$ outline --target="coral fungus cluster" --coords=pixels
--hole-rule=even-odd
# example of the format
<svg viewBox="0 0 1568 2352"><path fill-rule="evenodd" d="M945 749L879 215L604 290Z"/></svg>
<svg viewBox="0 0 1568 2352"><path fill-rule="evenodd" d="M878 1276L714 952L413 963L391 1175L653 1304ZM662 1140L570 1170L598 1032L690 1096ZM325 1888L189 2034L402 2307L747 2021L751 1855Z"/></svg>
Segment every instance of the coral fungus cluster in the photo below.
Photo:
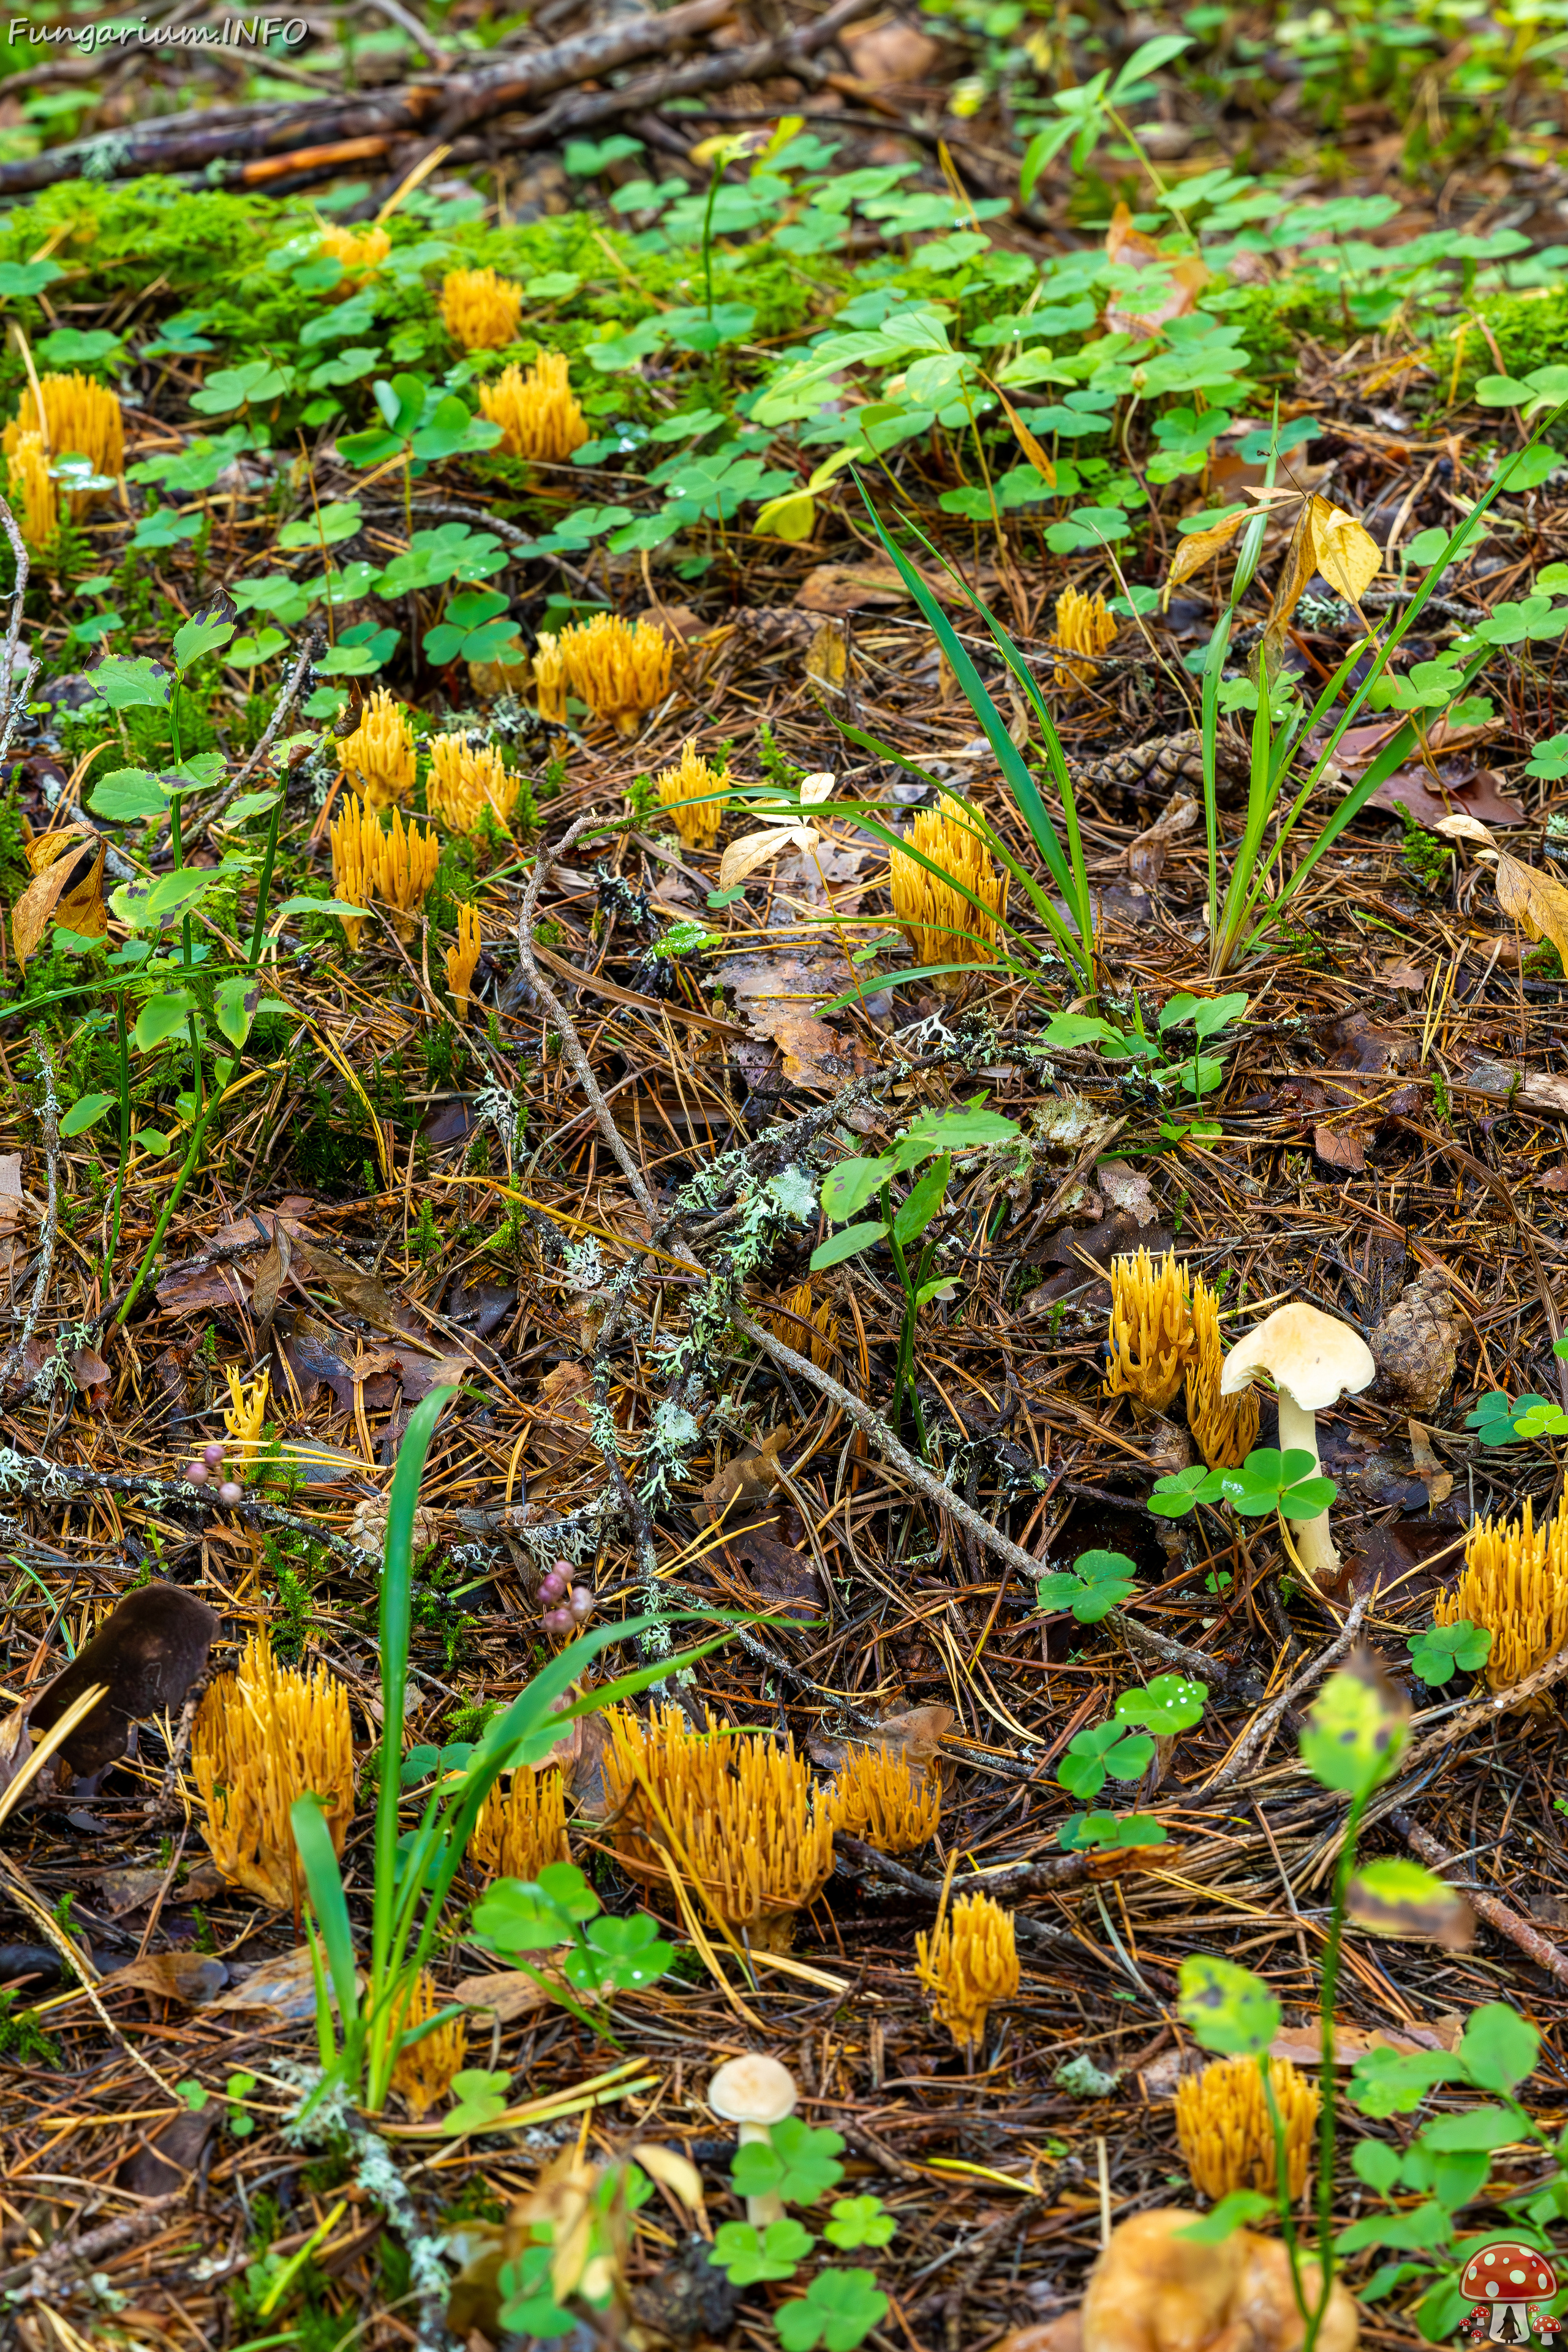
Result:
<svg viewBox="0 0 1568 2352"><path fill-rule="evenodd" d="M891 851L889 880L894 916L906 931L919 965L985 964L994 956L998 922L1005 914L1009 876L994 871L989 848L959 805L943 794L935 809L917 811L908 838L909 845L941 871L934 874L902 849Z"/></svg>

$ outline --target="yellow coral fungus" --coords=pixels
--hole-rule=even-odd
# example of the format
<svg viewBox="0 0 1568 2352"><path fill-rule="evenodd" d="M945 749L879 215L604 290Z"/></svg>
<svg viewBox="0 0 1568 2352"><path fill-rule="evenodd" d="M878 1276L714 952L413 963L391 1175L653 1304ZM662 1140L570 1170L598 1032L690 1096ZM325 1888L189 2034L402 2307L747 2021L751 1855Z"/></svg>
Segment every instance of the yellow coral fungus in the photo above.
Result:
<svg viewBox="0 0 1568 2352"><path fill-rule="evenodd" d="M359 231L336 224L321 224L318 240L321 252L341 264L347 277L363 278L373 273L392 252L391 236L377 224Z"/></svg>
<svg viewBox="0 0 1568 2352"><path fill-rule="evenodd" d="M558 637L550 632L540 632L532 661L533 678L538 711L542 719L564 724L566 718L566 669Z"/></svg>
<svg viewBox="0 0 1568 2352"><path fill-rule="evenodd" d="M906 930L919 965L983 965L993 960L998 918L1005 917L1009 877L994 869L990 851L961 808L944 795L937 809L918 811L908 837L909 845L942 871L934 875L901 849L891 852L889 879L894 916ZM975 906L959 886L972 891L982 904Z"/></svg>
<svg viewBox="0 0 1568 2352"><path fill-rule="evenodd" d="M688 847L699 848L708 842L718 829L725 804L722 795L729 782L728 771L717 772L697 753L693 740L686 740L679 761L659 772L655 782L660 803L672 816L680 839Z"/></svg>
<svg viewBox="0 0 1568 2352"><path fill-rule="evenodd" d="M1257 2060L1247 2056L1215 2062L1178 2082L1174 2103L1178 2142L1194 2189L1213 2201L1248 2188L1272 2196L1278 2177L1272 2124ZM1287 2060L1268 2060L1271 2088L1285 2127L1288 2177L1291 2200L1300 2199L1306 2187L1321 2099L1316 2085Z"/></svg>
<svg viewBox="0 0 1568 2352"><path fill-rule="evenodd" d="M237 1475L258 1459L260 1449L268 1401L270 1372L267 1367L247 1388L243 1382L237 1366L224 1368L232 1402L223 1414L228 1436L227 1453Z"/></svg>
<svg viewBox="0 0 1568 2352"><path fill-rule="evenodd" d="M1080 688L1093 679L1100 659L1116 639L1119 625L1100 594L1086 595L1070 586L1058 597L1056 607L1054 634L1049 642L1062 658L1057 664L1057 676Z"/></svg>
<svg viewBox="0 0 1568 2352"><path fill-rule="evenodd" d="M864 1840L883 1853L894 1854L913 1849L928 1842L940 1825L942 1784L934 1771L918 1776L907 1759L882 1748L875 1751L862 1748L851 1750L837 1773L827 1801L835 1829Z"/></svg>
<svg viewBox="0 0 1568 2352"><path fill-rule="evenodd" d="M499 1876L531 1880L546 1864L571 1860L566 1828L563 1777L558 1769L518 1769L512 1776L509 1791L494 1787L482 1804L466 1851L488 1880Z"/></svg>
<svg viewBox="0 0 1568 2352"><path fill-rule="evenodd" d="M351 799L331 826L334 893L341 898L363 907L374 899L392 910L395 927L402 939L413 936L413 914L421 907L439 864L439 844L434 833L404 823L395 806L390 813L390 831L384 832L374 808ZM351 950L357 949L363 918L341 917Z"/></svg>
<svg viewBox="0 0 1568 2352"><path fill-rule="evenodd" d="M813 1286L808 1277L779 1302L784 1312L771 1314L766 1318L774 1337L784 1344L809 1357L818 1370L828 1370L836 1357L839 1325L828 1300L813 1308Z"/></svg>
<svg viewBox="0 0 1568 2352"><path fill-rule="evenodd" d="M68 456L86 459L95 476L119 478L124 468L122 416L119 398L110 388L79 373L45 374L37 386L42 397L42 418L31 383L23 389L17 415L7 424L0 441L8 462L13 459L19 443L33 435L40 438L47 462L56 467ZM100 490L74 493L69 501L73 511L84 510L107 494Z"/></svg>
<svg viewBox="0 0 1568 2352"><path fill-rule="evenodd" d="M345 779L358 788L370 809L376 811L405 801L413 790L416 766L416 742L402 709L387 689L376 689L364 704L359 725L338 743L339 766Z"/></svg>
<svg viewBox="0 0 1568 2352"><path fill-rule="evenodd" d="M446 2097L467 2053L467 2021L459 2016L432 2029L417 2042L398 2051L390 2077L391 2088L401 2095L416 2122ZM419 1969L393 1998L392 2033L413 2032L446 2006L437 1992L428 1970Z"/></svg>
<svg viewBox="0 0 1568 2352"><path fill-rule="evenodd" d="M507 365L495 379L478 387L481 414L501 427L502 436L498 447L501 454L535 462L564 462L589 439L588 423L570 384L568 363L564 353L546 352L526 371L515 363Z"/></svg>
<svg viewBox="0 0 1568 2352"><path fill-rule="evenodd" d="M19 436L6 449L8 485L14 505L19 504L18 526L26 547L34 553L42 552L53 541L59 525L59 509L47 459L39 436L35 433Z"/></svg>
<svg viewBox="0 0 1568 2352"><path fill-rule="evenodd" d="M1467 1542L1465 1567L1451 1594L1437 1596L1434 1609L1435 1622L1441 1626L1464 1619L1490 1632L1494 1637L1484 1672L1489 1687L1500 1691L1522 1679L1568 1642L1568 1520L1561 1510L1538 1530L1533 1523L1531 1500L1525 1498L1522 1521L1473 1520Z"/></svg>
<svg viewBox="0 0 1568 2352"><path fill-rule="evenodd" d="M506 771L498 746L485 742L474 742L460 733L443 733L431 738L432 770L426 784L426 803L431 815L456 832L472 833L487 809L502 829L508 829L519 790L517 778Z"/></svg>
<svg viewBox="0 0 1568 2352"><path fill-rule="evenodd" d="M458 909L458 943L446 950L446 965L448 986L460 1022L466 1018L474 974L481 950L482 941L477 911L470 906L460 901Z"/></svg>
<svg viewBox="0 0 1568 2352"><path fill-rule="evenodd" d="M1256 1444L1259 1423L1259 1401L1256 1389L1250 1386L1233 1396L1224 1396L1219 1388L1224 1352L1219 1328L1217 1298L1200 1275L1194 1279L1191 1302L1192 1349L1185 1370L1185 1405L1188 1426L1208 1467L1240 1467Z"/></svg>
<svg viewBox="0 0 1568 2352"><path fill-rule="evenodd" d="M944 1920L940 1916L930 1936L918 1932L916 1974L930 1994L933 2021L945 2026L958 2048L972 2049L983 2040L990 2009L1017 1994L1020 1979L1013 1918L990 1897L983 1895L959 1898Z"/></svg>
<svg viewBox="0 0 1568 2352"><path fill-rule="evenodd" d="M705 1733L692 1732L677 1708L668 1708L647 1727L628 1717L612 1715L604 1780L612 1802L612 1834L618 1854L633 1874L647 1879L672 1877L699 1892L714 1916L761 1949L787 1949L797 1913L816 1898L832 1867L832 1825L826 1807L813 1798L809 1768L792 1744L724 1735L710 1717Z"/></svg>
<svg viewBox="0 0 1568 2352"><path fill-rule="evenodd" d="M1171 1251L1156 1265L1144 1247L1133 1256L1113 1257L1111 1267L1112 1297L1108 1335L1109 1360L1102 1391L1107 1397L1129 1393L1140 1406L1163 1413L1175 1396L1194 1344L1189 1276Z"/></svg>
<svg viewBox="0 0 1568 2352"><path fill-rule="evenodd" d="M222 1877L275 1909L291 1907L299 1891L289 1808L308 1790L320 1800L335 1850L342 1853L353 1808L353 1759L347 1689L321 1668L303 1675L277 1664L265 1631L247 1641L237 1673L216 1680L195 1717L192 1745L192 1772L207 1811L206 1840Z"/></svg>
<svg viewBox="0 0 1568 2352"><path fill-rule="evenodd" d="M493 268L453 270L443 278L441 292L442 320L449 335L466 350L501 349L517 339L523 301L523 289L518 283L499 277Z"/></svg>
<svg viewBox="0 0 1568 2352"><path fill-rule="evenodd" d="M642 616L631 623L616 615L598 614L586 623L574 624L562 632L557 644L566 686L598 718L610 720L623 736L635 735L640 718L661 701L669 690L674 648L663 629ZM546 711L541 699L541 716L564 716L564 711Z"/></svg>

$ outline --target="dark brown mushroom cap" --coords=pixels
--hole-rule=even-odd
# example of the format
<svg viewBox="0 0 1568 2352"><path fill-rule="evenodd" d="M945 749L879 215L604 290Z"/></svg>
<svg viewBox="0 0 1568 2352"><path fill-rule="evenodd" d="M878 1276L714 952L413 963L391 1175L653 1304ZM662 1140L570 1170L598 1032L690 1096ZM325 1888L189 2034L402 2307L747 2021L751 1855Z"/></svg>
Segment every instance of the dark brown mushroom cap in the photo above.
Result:
<svg viewBox="0 0 1568 2352"><path fill-rule="evenodd" d="M1478 2294L1497 2301L1523 2301L1556 2293L1557 2277L1552 2263L1533 2248L1510 2242L1497 2242L1480 2250L1468 2263L1459 2282L1462 2294Z"/></svg>

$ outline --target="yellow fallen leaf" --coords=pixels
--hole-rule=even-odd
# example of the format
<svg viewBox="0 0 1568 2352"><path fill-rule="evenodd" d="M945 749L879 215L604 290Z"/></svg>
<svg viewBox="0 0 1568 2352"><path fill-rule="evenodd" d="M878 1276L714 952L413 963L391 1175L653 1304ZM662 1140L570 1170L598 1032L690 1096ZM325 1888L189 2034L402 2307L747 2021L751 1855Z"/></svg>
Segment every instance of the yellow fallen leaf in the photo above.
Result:
<svg viewBox="0 0 1568 2352"><path fill-rule="evenodd" d="M694 2215L704 2212L704 2193L700 2176L693 2163L682 2153L659 2144L639 2143L629 2151L633 2160L679 2199Z"/></svg>
<svg viewBox="0 0 1568 2352"><path fill-rule="evenodd" d="M25 964L37 950L51 919L89 940L105 937L108 927L102 887L106 842L90 825L76 824L41 835L27 845L26 855L35 877L18 898L12 912L13 942L19 962Z"/></svg>
<svg viewBox="0 0 1568 2352"><path fill-rule="evenodd" d="M1530 867L1500 848L1494 876L1497 898L1503 912L1515 919L1531 940L1549 940L1568 969L1568 888L1552 874Z"/></svg>
<svg viewBox="0 0 1568 2352"><path fill-rule="evenodd" d="M1311 542L1315 569L1333 590L1355 606L1383 566L1383 551L1357 519L1315 494L1309 503L1307 533Z"/></svg>
<svg viewBox="0 0 1568 2352"><path fill-rule="evenodd" d="M1000 401L1015 436L1026 457L1048 486L1055 488L1057 481L1056 467L1037 438L1026 425L1000 386L989 375L983 378Z"/></svg>
<svg viewBox="0 0 1568 2352"><path fill-rule="evenodd" d="M724 851L720 870L720 887L727 889L746 879L755 870L791 845L805 851L815 846L819 837L816 827L794 825L751 834L729 845Z"/></svg>
<svg viewBox="0 0 1568 2352"><path fill-rule="evenodd" d="M1170 572L1162 593L1162 610L1167 609L1173 592L1228 544L1243 523L1251 519L1243 509L1202 531L1194 532L1183 539L1174 554Z"/></svg>
<svg viewBox="0 0 1568 2352"><path fill-rule="evenodd" d="M816 523L816 502L809 490L803 488L781 495L765 502L757 513L752 525L753 536L775 536L788 544L810 538Z"/></svg>

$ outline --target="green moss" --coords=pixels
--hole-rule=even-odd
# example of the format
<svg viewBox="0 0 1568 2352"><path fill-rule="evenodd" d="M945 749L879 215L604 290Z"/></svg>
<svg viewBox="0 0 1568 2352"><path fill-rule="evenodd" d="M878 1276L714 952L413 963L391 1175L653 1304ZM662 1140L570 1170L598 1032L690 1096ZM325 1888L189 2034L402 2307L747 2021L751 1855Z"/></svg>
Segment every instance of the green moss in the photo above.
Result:
<svg viewBox="0 0 1568 2352"><path fill-rule="evenodd" d="M1568 288L1557 288L1488 295L1479 312L1497 347L1495 355L1479 324L1455 330L1433 344L1431 363L1436 376L1435 398L1440 406L1449 406L1456 350L1460 352L1457 391L1460 401L1469 400L1480 377L1497 373L1499 354L1509 375L1522 378L1537 368L1568 362Z"/></svg>

